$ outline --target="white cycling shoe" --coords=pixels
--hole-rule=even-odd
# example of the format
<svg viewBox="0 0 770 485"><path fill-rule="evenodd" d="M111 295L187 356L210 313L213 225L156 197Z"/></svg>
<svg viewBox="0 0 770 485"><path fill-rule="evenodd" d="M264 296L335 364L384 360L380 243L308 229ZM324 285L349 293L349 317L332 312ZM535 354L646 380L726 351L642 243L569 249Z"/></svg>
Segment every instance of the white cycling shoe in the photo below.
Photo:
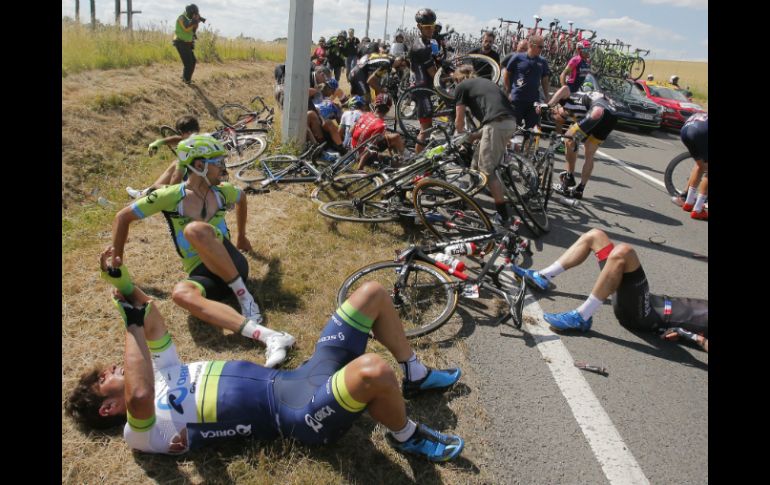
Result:
<svg viewBox="0 0 770 485"><path fill-rule="evenodd" d="M266 339L266 358L265 367L272 368L280 364L286 360L288 350L294 345L296 341L294 337L285 332L277 332L276 334Z"/></svg>
<svg viewBox="0 0 770 485"><path fill-rule="evenodd" d="M145 190L138 190L128 186L126 190L129 196L133 199L137 199L143 197L145 194Z"/></svg>

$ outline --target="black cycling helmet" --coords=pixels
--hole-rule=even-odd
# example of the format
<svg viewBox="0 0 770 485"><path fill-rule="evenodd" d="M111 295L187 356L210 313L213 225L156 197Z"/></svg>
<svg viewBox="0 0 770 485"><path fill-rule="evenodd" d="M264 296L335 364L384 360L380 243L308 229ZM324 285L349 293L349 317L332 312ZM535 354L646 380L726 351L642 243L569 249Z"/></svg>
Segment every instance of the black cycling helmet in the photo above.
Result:
<svg viewBox="0 0 770 485"><path fill-rule="evenodd" d="M347 38L347 32L344 30L342 30L338 35L338 37Z"/></svg>
<svg viewBox="0 0 770 485"><path fill-rule="evenodd" d="M198 6L194 4L189 5L185 7L185 11L187 18L191 17L195 14L199 14L199 10Z"/></svg>
<svg viewBox="0 0 770 485"><path fill-rule="evenodd" d="M436 15L434 11L428 8L423 8L418 10L415 16L415 21L419 24L425 25L432 24L436 23Z"/></svg>

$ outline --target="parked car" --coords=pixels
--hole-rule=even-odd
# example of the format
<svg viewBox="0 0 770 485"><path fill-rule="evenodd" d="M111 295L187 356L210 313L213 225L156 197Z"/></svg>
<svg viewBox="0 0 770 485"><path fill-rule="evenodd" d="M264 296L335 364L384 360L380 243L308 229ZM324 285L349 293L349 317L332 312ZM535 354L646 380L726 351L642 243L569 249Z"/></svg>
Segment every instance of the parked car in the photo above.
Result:
<svg viewBox="0 0 770 485"><path fill-rule="evenodd" d="M663 83L643 81L640 80L635 83L637 89L648 98L658 104L663 108L662 119L662 126L676 130L680 130L686 120L694 113L705 112L703 108L686 97L683 90L669 83Z"/></svg>
<svg viewBox="0 0 770 485"><path fill-rule="evenodd" d="M593 74L588 74L584 82L593 85L595 91L600 92L614 103L619 125L634 126L646 131L651 131L660 127L662 122L662 108L644 96L635 89L633 81L606 77L600 77ZM554 123L547 119L543 119L542 124L550 128ZM584 116L579 113L576 117L578 121Z"/></svg>

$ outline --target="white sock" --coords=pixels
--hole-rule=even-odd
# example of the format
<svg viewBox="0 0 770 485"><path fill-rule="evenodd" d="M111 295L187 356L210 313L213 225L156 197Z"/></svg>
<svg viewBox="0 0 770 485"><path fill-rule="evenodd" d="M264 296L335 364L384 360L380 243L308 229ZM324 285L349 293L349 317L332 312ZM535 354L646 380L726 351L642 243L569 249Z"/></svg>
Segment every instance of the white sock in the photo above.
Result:
<svg viewBox="0 0 770 485"><path fill-rule="evenodd" d="M690 186L689 188L688 186L687 196L685 202L685 204L694 204L696 199L697 194L696 189L695 187Z"/></svg>
<svg viewBox="0 0 770 485"><path fill-rule="evenodd" d="M416 423L408 418L407 424L400 430L396 431L390 430L394 438L398 441L402 443L408 440L414 433L416 429Z"/></svg>
<svg viewBox="0 0 770 485"><path fill-rule="evenodd" d="M697 199L694 205L693 210L695 212L700 212L703 208L704 205L707 198L707 195L703 194L698 194Z"/></svg>
<svg viewBox="0 0 770 485"><path fill-rule="evenodd" d="M541 275L547 278L549 281L556 276L564 272L565 270L561 264L557 261L552 264L546 268L537 272Z"/></svg>
<svg viewBox="0 0 770 485"><path fill-rule="evenodd" d="M239 330L239 331L243 336L257 340L265 344L268 337L278 333L259 324L258 324L253 320L246 319Z"/></svg>
<svg viewBox="0 0 770 485"><path fill-rule="evenodd" d="M409 359L405 362L398 362L401 368L407 381L416 381L423 378L428 374L428 370L426 366L420 362L413 350Z"/></svg>
<svg viewBox="0 0 770 485"><path fill-rule="evenodd" d="M257 313L260 313L258 308L259 308L254 299L247 289L243 280L241 276L236 277L238 278L227 284L232 290L237 298L242 308L248 308L253 304L257 309Z"/></svg>
<svg viewBox="0 0 770 485"><path fill-rule="evenodd" d="M578 313L580 314L584 321L587 321L596 311L602 305L603 301L597 298L592 294L591 294L587 300L577 309Z"/></svg>

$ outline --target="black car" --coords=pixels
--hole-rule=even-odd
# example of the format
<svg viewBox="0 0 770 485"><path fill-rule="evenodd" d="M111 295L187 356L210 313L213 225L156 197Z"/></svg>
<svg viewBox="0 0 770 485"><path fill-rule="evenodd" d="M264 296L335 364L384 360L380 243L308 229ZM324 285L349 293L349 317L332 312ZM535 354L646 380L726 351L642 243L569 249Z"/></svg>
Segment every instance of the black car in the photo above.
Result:
<svg viewBox="0 0 770 485"><path fill-rule="evenodd" d="M593 90L600 92L613 101L617 111L618 124L628 126L634 126L644 131L651 131L660 127L662 111L658 105L648 99L635 88L633 81L606 77L600 78L593 74L588 74L584 82L584 87L588 83L593 86ZM544 117L541 121L547 127L552 127L553 123ZM579 121L583 115L579 113L576 117Z"/></svg>

